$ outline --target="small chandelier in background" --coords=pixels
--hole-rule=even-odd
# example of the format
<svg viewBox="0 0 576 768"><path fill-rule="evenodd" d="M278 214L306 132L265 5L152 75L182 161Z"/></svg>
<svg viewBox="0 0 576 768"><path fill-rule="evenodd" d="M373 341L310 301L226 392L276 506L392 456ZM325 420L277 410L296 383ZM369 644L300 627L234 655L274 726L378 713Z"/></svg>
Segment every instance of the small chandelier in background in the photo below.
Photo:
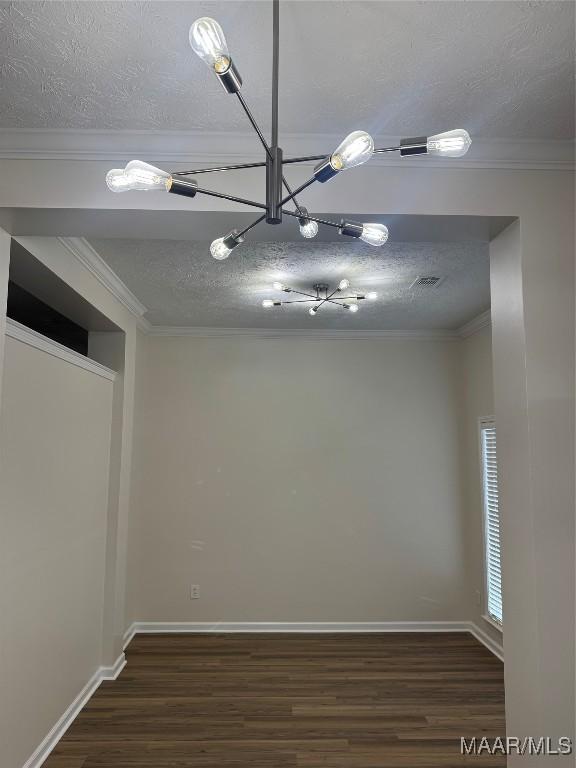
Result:
<svg viewBox="0 0 576 768"><path fill-rule="evenodd" d="M285 300L264 299L261 304L264 308L269 309L291 304L314 304L307 311L313 318L324 304L335 304L352 313L356 313L358 309L357 301L367 299L372 301L377 299L377 292L371 291L365 294L359 293L343 296L341 292L347 292L350 287L350 282L346 279L342 279L335 290L331 290L327 283L318 283L313 286L314 294L303 292L275 281L272 286L275 290L307 297L303 299Z"/></svg>
<svg viewBox="0 0 576 768"><path fill-rule="evenodd" d="M312 216L296 197L314 182L324 183L346 170L365 163L377 154L399 152L401 157L424 154L446 157L462 157L472 144L468 133L461 129L450 131L433 136L402 139L398 146L375 148L373 139L367 132L358 130L349 134L332 153L300 157L284 158L278 140L279 32L279 0L272 0L273 8L272 107L271 144L268 143L241 93L242 79L228 49L222 28L215 20L206 17L196 20L190 29L189 40L193 50L215 74L226 92L235 95L259 138L265 152L265 161L174 172L170 173L138 160L131 161L122 169L112 169L106 176L107 185L113 192L159 190L193 198L199 194L225 199L262 210L261 216L241 230L235 229L211 243L210 252L215 259L225 260L234 249L242 243L246 234L263 221L273 225L281 223L283 215L298 219L302 237L311 238L317 234L319 224L337 229L339 234L360 239L373 246L382 246L388 240L388 229L382 224L342 220L338 222ZM266 167L266 199L263 203L218 192L199 186L198 182L186 177L208 173L231 171L259 167ZM284 165L319 161L309 179L293 190L283 174ZM296 210L290 210L286 206L293 202Z"/></svg>

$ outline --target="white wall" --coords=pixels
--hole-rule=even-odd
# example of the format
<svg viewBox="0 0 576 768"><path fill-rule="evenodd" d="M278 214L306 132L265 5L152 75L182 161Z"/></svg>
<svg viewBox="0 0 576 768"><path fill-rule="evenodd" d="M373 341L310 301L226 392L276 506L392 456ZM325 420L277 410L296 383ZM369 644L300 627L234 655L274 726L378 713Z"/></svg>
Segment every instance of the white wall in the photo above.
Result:
<svg viewBox="0 0 576 768"><path fill-rule="evenodd" d="M465 614L463 535L461 519L458 428L459 374L458 343L431 341L338 341L160 338L146 340L145 361L138 375L134 491L135 531L130 551L132 615L140 620L283 621L460 620ZM190 601L190 583L201 584L201 599Z"/></svg>
<svg viewBox="0 0 576 768"><path fill-rule="evenodd" d="M2 490L0 549L0 614L2 618L0 722L1 763L4 768L20 768L102 662L106 523L113 382L11 338L6 339L0 429L0 486Z"/></svg>
<svg viewBox="0 0 576 768"><path fill-rule="evenodd" d="M0 341L0 373L5 387L0 410L0 428L6 439L2 472L11 472L9 480L0 482L0 538L5 547L11 546L9 523L25 527L14 531L20 538L7 559L2 555L2 583L10 587L1 593L2 615L0 642L0 751L2 768L18 768L29 758L99 668L112 666L120 657L126 623L124 597L129 499L136 332L136 319L76 257L55 238L19 238L25 248L120 328L122 333L110 334L124 343L114 345L119 353L110 364L119 371L114 382L98 378L94 393L85 383L92 374L79 368L69 373L66 362L50 357L59 368L45 372L47 354L29 347L19 355L29 363L13 367L14 352L4 353L4 333ZM48 510L42 520L51 526L39 551L25 547L24 536L46 533L35 528L36 500L43 499L58 511ZM0 230L0 327L4 328L4 302L8 277L9 238ZM32 456L24 460L22 443L14 442L13 433L29 440ZM86 515L77 517L78 529L67 520L81 504ZM106 413L101 408L100 386L107 392ZM96 476L93 484L85 480L87 466ZM26 408L26 398L32 401L35 393L40 393L33 407ZM9 338L5 342L10 350L21 343ZM82 548L90 540L89 554L83 556ZM72 479L65 475L67 463L71 467ZM78 483L84 484L81 496Z"/></svg>

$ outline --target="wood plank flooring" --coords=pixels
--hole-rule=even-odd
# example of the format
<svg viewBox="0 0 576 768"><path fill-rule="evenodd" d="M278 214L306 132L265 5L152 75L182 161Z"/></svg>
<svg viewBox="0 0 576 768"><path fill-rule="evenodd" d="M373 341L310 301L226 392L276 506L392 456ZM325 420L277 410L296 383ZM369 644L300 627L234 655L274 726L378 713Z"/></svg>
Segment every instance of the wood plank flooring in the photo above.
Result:
<svg viewBox="0 0 576 768"><path fill-rule="evenodd" d="M45 764L45 768L245 768L426 768L466 766L505 766L505 757L460 757L460 737L504 736L503 664L468 633L394 634L288 634L136 635L127 650L128 664L116 681L104 682L76 719Z"/></svg>

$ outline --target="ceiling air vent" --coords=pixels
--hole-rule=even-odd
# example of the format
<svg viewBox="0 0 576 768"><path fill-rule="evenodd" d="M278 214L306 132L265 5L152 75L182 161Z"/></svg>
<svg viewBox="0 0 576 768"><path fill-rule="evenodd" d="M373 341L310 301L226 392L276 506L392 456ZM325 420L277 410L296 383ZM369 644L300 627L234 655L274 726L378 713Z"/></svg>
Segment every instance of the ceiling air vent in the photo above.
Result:
<svg viewBox="0 0 576 768"><path fill-rule="evenodd" d="M415 287L428 288L436 287L442 282L442 278L437 276L420 276L415 279L415 281L411 284L410 288L417 288Z"/></svg>

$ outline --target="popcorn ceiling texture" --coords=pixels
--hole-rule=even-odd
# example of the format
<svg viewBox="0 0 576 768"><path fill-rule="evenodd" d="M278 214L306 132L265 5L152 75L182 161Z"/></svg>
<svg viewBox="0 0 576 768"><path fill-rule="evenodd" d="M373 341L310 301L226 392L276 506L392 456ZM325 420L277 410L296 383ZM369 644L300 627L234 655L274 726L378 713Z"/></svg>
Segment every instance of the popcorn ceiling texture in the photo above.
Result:
<svg viewBox="0 0 576 768"><path fill-rule="evenodd" d="M343 133L358 127L377 135L419 135L463 126L476 137L563 139L574 135L574 74L573 70L574 4L569 2L331 2L283 2L281 6L280 123L282 133ZM269 128L270 106L271 4L260 2L0 2L0 129L116 129L125 130L248 131L246 117L188 46L188 27L197 16L211 15L221 21L245 83L244 93L265 129Z"/></svg>
<svg viewBox="0 0 576 768"><path fill-rule="evenodd" d="M290 242L246 242L224 262L218 262L209 255L209 243L196 241L92 239L91 244L128 287L148 308L147 319L155 325L237 328L331 328L388 330L455 329L490 307L488 244L482 242L388 243L380 249L362 243ZM314 318L309 316L304 305L287 306L274 310L264 310L260 305L264 298L298 298L273 291L271 284L276 279L308 292L315 282L326 282L335 287L342 277L350 278L352 288L358 291L377 290L380 296L376 302L362 301L359 313L353 315L336 306L327 306ZM409 289L415 278L423 275L437 275L444 278L439 287Z"/></svg>

